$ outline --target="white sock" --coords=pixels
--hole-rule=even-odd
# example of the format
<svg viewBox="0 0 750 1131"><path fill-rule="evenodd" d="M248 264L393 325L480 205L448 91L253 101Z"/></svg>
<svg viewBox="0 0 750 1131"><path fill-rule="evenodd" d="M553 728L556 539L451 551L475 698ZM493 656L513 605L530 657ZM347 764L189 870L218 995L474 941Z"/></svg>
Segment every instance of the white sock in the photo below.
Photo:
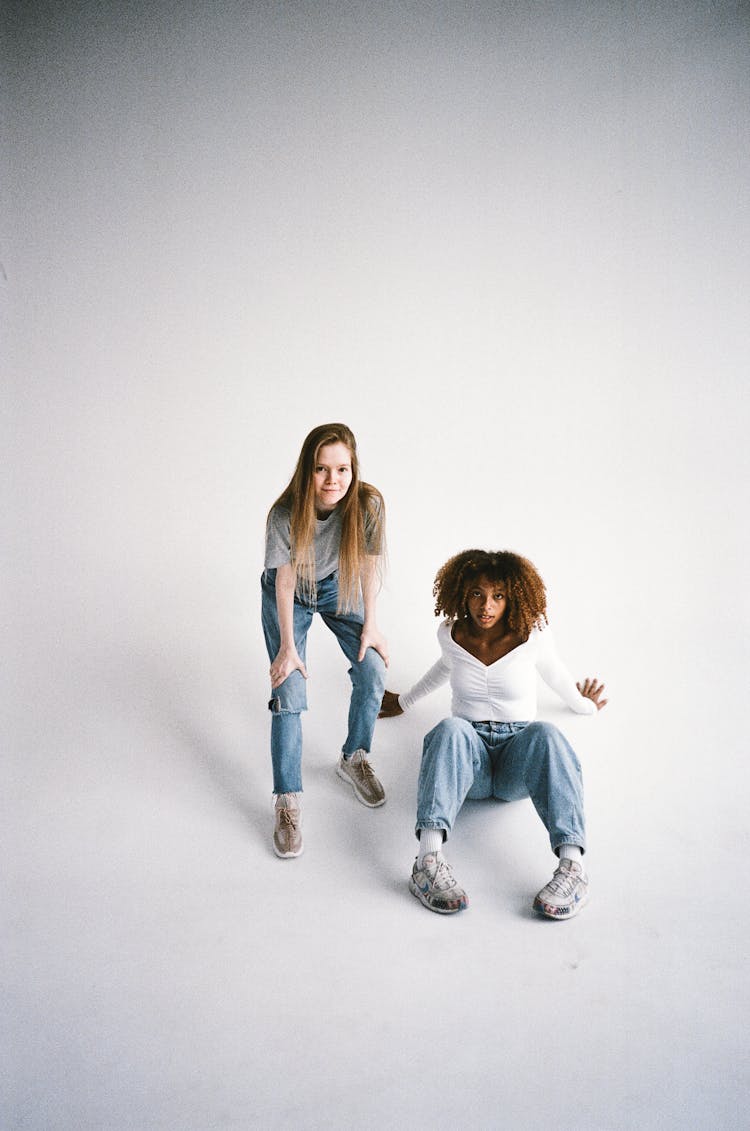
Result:
<svg viewBox="0 0 750 1131"><path fill-rule="evenodd" d="M558 853L560 859L569 859L574 861L582 866L582 851L579 846L571 844L564 844L559 846Z"/></svg>
<svg viewBox="0 0 750 1131"><path fill-rule="evenodd" d="M439 829L424 828L420 830L418 859L418 863L421 864L425 855L429 853L436 853L441 850L443 842L443 830Z"/></svg>

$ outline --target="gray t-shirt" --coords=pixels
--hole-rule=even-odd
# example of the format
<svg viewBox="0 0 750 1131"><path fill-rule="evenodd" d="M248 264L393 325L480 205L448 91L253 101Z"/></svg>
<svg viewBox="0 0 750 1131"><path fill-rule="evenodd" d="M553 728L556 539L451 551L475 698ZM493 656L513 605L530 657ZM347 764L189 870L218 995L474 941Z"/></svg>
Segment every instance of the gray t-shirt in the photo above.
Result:
<svg viewBox="0 0 750 1131"><path fill-rule="evenodd" d="M334 510L325 520L317 519L314 544L316 568L315 575L317 581L329 576L338 569L341 534L341 516L339 510ZM271 512L267 526L265 553L265 568L270 569L289 563L291 559L290 538L290 513L277 505Z"/></svg>
<svg viewBox="0 0 750 1131"><path fill-rule="evenodd" d="M339 555L341 536L341 512L336 508L326 519L317 519L314 540L315 566L315 577L318 581L331 575L339 566ZM268 570L289 563L291 559L290 540L290 513L280 506L275 506L272 510L267 523L264 566ZM365 537L369 551L372 546L370 524L365 523Z"/></svg>

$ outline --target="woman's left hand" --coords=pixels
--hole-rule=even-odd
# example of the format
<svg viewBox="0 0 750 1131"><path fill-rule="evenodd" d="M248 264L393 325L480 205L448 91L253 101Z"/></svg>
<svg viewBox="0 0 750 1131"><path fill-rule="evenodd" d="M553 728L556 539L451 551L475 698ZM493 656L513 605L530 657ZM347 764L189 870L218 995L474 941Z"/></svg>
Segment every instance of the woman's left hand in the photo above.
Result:
<svg viewBox="0 0 750 1131"><path fill-rule="evenodd" d="M593 701L599 711L608 704L608 699L601 699L606 684L598 682L595 678L591 679L587 678L583 683L577 681L576 685L581 695Z"/></svg>
<svg viewBox="0 0 750 1131"><path fill-rule="evenodd" d="M403 708L400 706L398 693L393 692L386 690L384 693L378 718L387 718L396 717L404 713Z"/></svg>
<svg viewBox="0 0 750 1131"><path fill-rule="evenodd" d="M377 628L364 625L362 630L360 651L358 657L358 662L362 662L368 647L372 647L381 656L387 668L389 662L388 649L386 638L380 632Z"/></svg>

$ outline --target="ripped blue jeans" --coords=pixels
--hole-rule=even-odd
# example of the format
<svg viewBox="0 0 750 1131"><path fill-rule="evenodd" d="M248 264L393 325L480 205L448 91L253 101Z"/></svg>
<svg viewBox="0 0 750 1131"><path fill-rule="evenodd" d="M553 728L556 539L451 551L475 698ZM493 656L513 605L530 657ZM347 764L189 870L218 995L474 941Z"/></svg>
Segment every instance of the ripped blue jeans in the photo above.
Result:
<svg viewBox="0 0 750 1131"><path fill-rule="evenodd" d="M347 757L360 749L369 753L375 724L385 688L385 665L381 655L369 647L362 662L358 661L363 623L362 609L343 614L337 612L338 590L338 574L334 574L318 582L315 600L308 603L295 594L293 609L293 626L295 645L300 658L306 664L306 639L313 617L316 611L335 635L350 665L349 671L352 687L348 719L348 733L341 752ZM301 761L302 747L301 712L307 709L306 680L296 669L272 692L269 707L272 713L271 748L274 794L302 791ZM276 569L267 569L262 576L262 624L269 658L272 662L280 648L280 635L275 590Z"/></svg>
<svg viewBox="0 0 750 1131"><path fill-rule="evenodd" d="M564 735L552 724L545 722L471 722L456 716L443 720L425 736L419 777L416 830L426 828L443 830L446 840L464 800L492 798L509 801L530 797L548 832L553 852L563 844L577 845L585 852L586 847L581 768L577 757Z"/></svg>

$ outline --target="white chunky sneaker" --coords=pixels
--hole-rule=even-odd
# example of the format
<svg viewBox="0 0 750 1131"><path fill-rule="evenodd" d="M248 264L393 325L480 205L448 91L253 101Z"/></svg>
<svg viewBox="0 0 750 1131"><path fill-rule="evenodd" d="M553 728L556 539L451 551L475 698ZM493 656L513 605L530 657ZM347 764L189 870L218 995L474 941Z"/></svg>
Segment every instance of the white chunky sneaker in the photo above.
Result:
<svg viewBox="0 0 750 1131"><path fill-rule="evenodd" d="M588 879L580 863L566 858L560 860L552 879L535 897L533 906L535 910L546 916L556 919L567 919L573 917L584 905L589 898Z"/></svg>
<svg viewBox="0 0 750 1131"><path fill-rule="evenodd" d="M440 852L425 854L421 867L417 859L414 864L412 874L409 880L409 888L425 907L440 914L453 914L468 907L468 897L456 880L449 865Z"/></svg>

